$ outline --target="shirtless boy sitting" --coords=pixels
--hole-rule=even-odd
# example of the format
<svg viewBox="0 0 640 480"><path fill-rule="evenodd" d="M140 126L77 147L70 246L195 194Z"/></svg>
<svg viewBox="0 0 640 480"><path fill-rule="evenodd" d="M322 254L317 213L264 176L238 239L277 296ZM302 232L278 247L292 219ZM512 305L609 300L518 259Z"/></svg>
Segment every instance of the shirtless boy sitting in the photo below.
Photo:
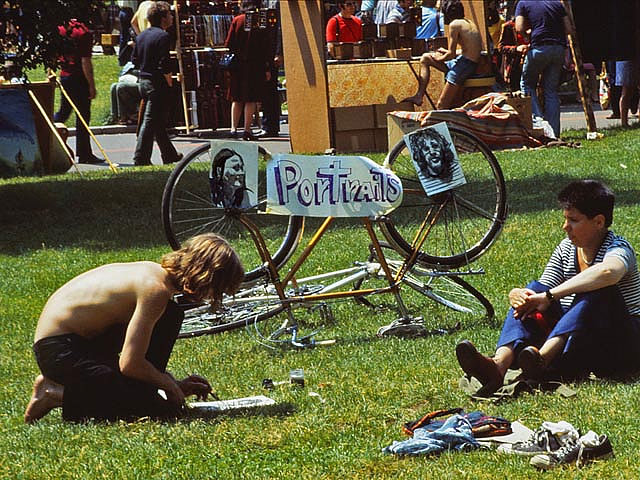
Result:
<svg viewBox="0 0 640 480"><path fill-rule="evenodd" d="M481 55L482 41L480 34L476 26L470 21L464 18L464 7L459 0L442 0L441 11L444 17L444 23L449 26L449 49L440 48L437 52L428 52L422 55L420 60L421 66L417 92L414 96L406 98L403 102L408 101L420 106L423 100L430 77L430 67L432 66L446 74L446 82L436 106L438 110L451 108L466 79L475 73ZM455 56L459 43L461 50L461 55Z"/></svg>
<svg viewBox="0 0 640 480"><path fill-rule="evenodd" d="M210 233L192 237L180 250L166 254L159 263L145 261L104 265L79 275L62 286L49 298L39 319L35 334L33 350L42 374L36 378L31 399L25 411L25 422L31 423L41 418L54 408L61 407L63 419L71 421L127 419L146 416L164 418L176 416L183 405L185 396L194 395L203 400L212 390L207 379L194 375L178 381L165 369L183 319L183 312L172 299L174 294L182 292L197 300L221 301L222 295L235 293L245 275L239 258L228 243L219 236ZM159 389L164 391L166 399L158 393Z"/></svg>

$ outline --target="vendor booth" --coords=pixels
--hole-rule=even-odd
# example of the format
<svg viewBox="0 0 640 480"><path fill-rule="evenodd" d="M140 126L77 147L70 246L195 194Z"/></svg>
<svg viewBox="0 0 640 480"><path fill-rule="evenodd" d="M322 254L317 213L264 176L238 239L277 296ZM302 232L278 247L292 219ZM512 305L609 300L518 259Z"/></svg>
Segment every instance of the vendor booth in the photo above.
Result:
<svg viewBox="0 0 640 480"><path fill-rule="evenodd" d="M385 50L386 55L372 58L328 60L326 50L324 0L297 1L283 0L281 6L285 67L287 74L287 93L291 142L293 152L321 152L334 147L338 152L359 151L388 151L386 113L395 110L414 110L413 104L399 104L400 100L414 94L417 86L420 52L410 48L410 38L400 38L394 46L406 47ZM475 22L483 36L483 46L486 51L485 0L463 0L466 17ZM437 100L444 85L444 76L436 72L431 78L427 91L429 99ZM430 110L435 108L426 96L424 104L416 110Z"/></svg>

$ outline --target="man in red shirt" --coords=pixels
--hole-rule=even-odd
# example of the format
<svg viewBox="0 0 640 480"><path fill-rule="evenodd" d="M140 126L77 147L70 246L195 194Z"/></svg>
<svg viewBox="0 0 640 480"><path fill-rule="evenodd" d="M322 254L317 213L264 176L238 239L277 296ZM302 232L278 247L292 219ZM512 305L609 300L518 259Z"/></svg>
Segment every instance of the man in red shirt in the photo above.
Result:
<svg viewBox="0 0 640 480"><path fill-rule="evenodd" d="M60 83L69 96L84 120L89 124L91 100L96 97L96 93L91 56L92 52L92 34L84 23L72 19L67 26L58 26L58 33L66 39L61 60ZM95 156L92 152L88 131L76 114L76 155L81 163L100 163L104 160ZM66 97L62 94L59 112L55 113L54 118L55 122L65 122L70 116L72 107Z"/></svg>
<svg viewBox="0 0 640 480"><path fill-rule="evenodd" d="M362 40L362 27L361 20L354 15L356 10L356 1L338 1L337 4L341 11L329 19L326 28L326 39L329 51L333 57L333 50L336 43L341 42L357 42Z"/></svg>

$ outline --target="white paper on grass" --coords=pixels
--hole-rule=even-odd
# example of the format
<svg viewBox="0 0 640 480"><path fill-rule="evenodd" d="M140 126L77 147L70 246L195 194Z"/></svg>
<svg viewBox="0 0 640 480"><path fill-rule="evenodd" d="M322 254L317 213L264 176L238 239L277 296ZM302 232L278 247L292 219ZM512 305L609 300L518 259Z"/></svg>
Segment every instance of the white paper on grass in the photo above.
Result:
<svg viewBox="0 0 640 480"><path fill-rule="evenodd" d="M278 154L267 163L267 213L316 217L369 217L387 214L402 203L402 185L400 179L390 170L365 157L353 156L307 156L288 154Z"/></svg>
<svg viewBox="0 0 640 480"><path fill-rule="evenodd" d="M216 140L212 140L210 151L210 165L208 171L210 186L211 201L215 206L224 207L250 208L257 205L258 201L258 145L251 142ZM233 202L237 195L237 203Z"/></svg>
<svg viewBox="0 0 640 480"><path fill-rule="evenodd" d="M222 411L237 409L255 408L256 407L274 405L276 402L272 399L263 395L257 396L245 397L227 400L204 402L195 402L189 403L189 407L211 412Z"/></svg>
<svg viewBox="0 0 640 480"><path fill-rule="evenodd" d="M403 138L408 149L419 179L424 190L430 196L464 185L466 181L452 140L446 123L442 122L407 134Z"/></svg>

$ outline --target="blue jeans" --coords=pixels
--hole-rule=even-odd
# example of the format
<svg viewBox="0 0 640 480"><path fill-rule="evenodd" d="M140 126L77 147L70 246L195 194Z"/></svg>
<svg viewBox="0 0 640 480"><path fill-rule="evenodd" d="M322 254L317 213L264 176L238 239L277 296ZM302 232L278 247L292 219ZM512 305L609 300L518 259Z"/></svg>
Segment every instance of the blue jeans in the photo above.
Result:
<svg viewBox="0 0 640 480"><path fill-rule="evenodd" d="M629 315L623 297L616 286L610 286L598 290L577 294L572 304L568 309L562 308L558 302L554 302L546 313L550 316L556 318L557 322L550 333L544 333L533 323L514 318L514 310L510 307L496 347L511 345L517 355L527 345L541 347L547 339L567 334L569 336L562 353L553 363L561 375L567 377L579 376L592 371L603 376L611 376L637 370L640 366L636 353L640 342L640 330L637 318ZM548 287L536 281L532 281L526 287L536 292L547 291Z"/></svg>
<svg viewBox="0 0 640 480"><path fill-rule="evenodd" d="M560 131L560 100L558 94L558 89L560 82L560 77L565 56L565 47L561 45L543 45L529 49L526 55L521 78L521 90L532 99L532 113L543 118L548 121L558 138ZM545 115L543 115L537 98L536 89L541 74L543 76L542 83L544 91L545 109Z"/></svg>
<svg viewBox="0 0 640 480"><path fill-rule="evenodd" d="M177 152L170 140L166 130L169 117L172 93L164 78L159 77L152 80L140 78L138 85L140 95L145 101L145 108L134 154L134 164L139 165L150 165L154 138L158 145L163 163L170 163L177 160Z"/></svg>

